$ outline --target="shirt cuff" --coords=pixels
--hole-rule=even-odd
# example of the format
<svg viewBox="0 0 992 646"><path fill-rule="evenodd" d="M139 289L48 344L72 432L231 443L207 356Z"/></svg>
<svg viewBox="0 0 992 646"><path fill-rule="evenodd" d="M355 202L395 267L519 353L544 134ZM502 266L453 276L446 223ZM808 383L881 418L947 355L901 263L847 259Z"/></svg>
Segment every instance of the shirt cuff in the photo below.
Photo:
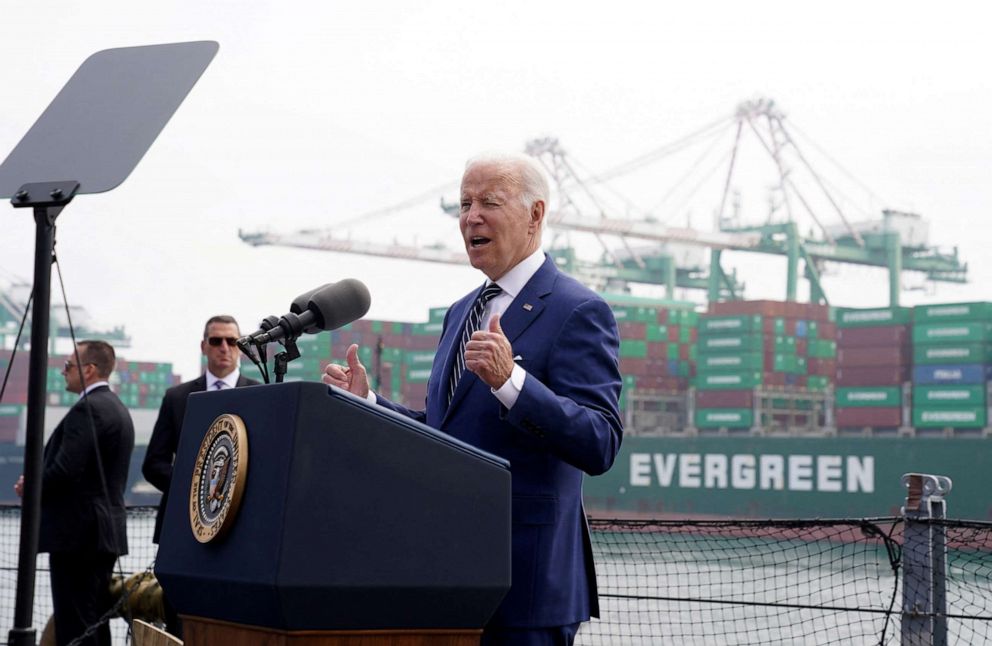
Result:
<svg viewBox="0 0 992 646"><path fill-rule="evenodd" d="M527 372L521 367L515 363L509 378L499 389L491 389L492 392L507 410L511 409L517 400L522 390Z"/></svg>
<svg viewBox="0 0 992 646"><path fill-rule="evenodd" d="M377 395L370 389L367 394L366 396L366 400L371 404L377 404Z"/></svg>

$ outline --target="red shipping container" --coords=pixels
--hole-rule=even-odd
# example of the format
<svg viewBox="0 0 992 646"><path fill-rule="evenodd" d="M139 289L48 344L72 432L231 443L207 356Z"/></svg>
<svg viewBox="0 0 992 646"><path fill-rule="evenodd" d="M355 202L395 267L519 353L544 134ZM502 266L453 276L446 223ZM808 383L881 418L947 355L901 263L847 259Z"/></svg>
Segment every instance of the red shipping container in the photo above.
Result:
<svg viewBox="0 0 992 646"><path fill-rule="evenodd" d="M836 373L836 386L841 387L872 386L889 386L900 385L909 379L910 371L910 366L886 366L884 367L862 367L846 368L838 367Z"/></svg>
<svg viewBox="0 0 992 646"><path fill-rule="evenodd" d="M866 327L856 328L837 328L836 333L836 339L839 347L892 346L897 346L909 343L911 338L909 326L903 325Z"/></svg>
<svg viewBox="0 0 992 646"><path fill-rule="evenodd" d="M671 376L659 375L649 375L636 377L635 386L638 390L657 390L679 392L685 391L687 388L688 380L684 378Z"/></svg>
<svg viewBox="0 0 992 646"><path fill-rule="evenodd" d="M753 391L749 389L743 390L697 390L695 400L697 408L751 408L753 405Z"/></svg>
<svg viewBox="0 0 992 646"><path fill-rule="evenodd" d="M822 339L836 339L838 329L835 322L823 320L825 321L818 322L818 331L817 338Z"/></svg>
<svg viewBox="0 0 992 646"><path fill-rule="evenodd" d="M796 338L796 356L807 356L808 344L807 339L803 338Z"/></svg>
<svg viewBox="0 0 992 646"><path fill-rule="evenodd" d="M649 374L648 365L648 360L644 358L621 357L619 363L620 372L625 375L645 375Z"/></svg>
<svg viewBox="0 0 992 646"><path fill-rule="evenodd" d="M654 360L664 359L668 359L668 342L653 342L649 341L646 346L647 350L646 354L647 358Z"/></svg>
<svg viewBox="0 0 992 646"><path fill-rule="evenodd" d="M646 360L647 364L647 368L644 374L647 375L656 375L665 376L669 374L669 360L665 359L656 359L648 358Z"/></svg>
<svg viewBox="0 0 992 646"><path fill-rule="evenodd" d="M837 351L837 365L841 368L866 366L883 367L897 367L911 364L911 354L908 346L893 346L883 347L843 347Z"/></svg>
<svg viewBox="0 0 992 646"><path fill-rule="evenodd" d="M835 419L837 426L842 428L853 427L899 427L902 423L902 409L898 407L851 407L849 408L836 408L835 413Z"/></svg>
<svg viewBox="0 0 992 646"><path fill-rule="evenodd" d="M689 345L681 345L677 348L679 349L678 358L682 360L690 360L691 350L693 346Z"/></svg>
<svg viewBox="0 0 992 646"><path fill-rule="evenodd" d="M17 431L17 425L12 426L0 426L0 443L12 443L16 441Z"/></svg>
<svg viewBox="0 0 992 646"><path fill-rule="evenodd" d="M785 302L766 300L755 300L753 301L730 301L710 303L708 307L708 313L722 315L747 315L760 314L766 317L785 317Z"/></svg>
<svg viewBox="0 0 992 646"><path fill-rule="evenodd" d="M804 306L806 311L803 318L820 322L828 322L830 313L830 307L824 304L808 303ZM821 336L820 338L830 338Z"/></svg>
<svg viewBox="0 0 992 646"><path fill-rule="evenodd" d="M808 303L803 303L791 301L784 302L784 317L790 319L805 319L809 318L807 315L808 309L807 311Z"/></svg>
<svg viewBox="0 0 992 646"><path fill-rule="evenodd" d="M669 310L665 309L658 309L657 312L657 322L663 324L667 323L669 319Z"/></svg>
<svg viewBox="0 0 992 646"><path fill-rule="evenodd" d="M836 373L836 362L834 359L820 358L807 358L807 375L827 376L833 379Z"/></svg>
<svg viewBox="0 0 992 646"><path fill-rule="evenodd" d="M642 322L620 322L618 326L620 337L621 339L646 340L646 324Z"/></svg>

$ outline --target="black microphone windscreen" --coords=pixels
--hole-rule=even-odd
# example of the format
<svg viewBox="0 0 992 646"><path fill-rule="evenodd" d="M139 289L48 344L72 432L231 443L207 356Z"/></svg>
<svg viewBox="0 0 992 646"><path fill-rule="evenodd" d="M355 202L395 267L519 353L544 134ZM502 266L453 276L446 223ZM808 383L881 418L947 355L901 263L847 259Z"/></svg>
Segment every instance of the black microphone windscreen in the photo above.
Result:
<svg viewBox="0 0 992 646"><path fill-rule="evenodd" d="M295 298L290 305L290 312L298 315L307 310L309 302L313 295L317 292L333 286L335 283L328 283L312 289L311 289Z"/></svg>
<svg viewBox="0 0 992 646"><path fill-rule="evenodd" d="M328 283L308 291L295 298L291 304L290 308L290 312L294 314L299 315L307 311L311 299L316 292L332 287L335 283ZM324 329L316 324L307 327L304 332L308 334L314 334Z"/></svg>
<svg viewBox="0 0 992 646"><path fill-rule="evenodd" d="M318 319L313 324L323 330L333 330L359 319L366 314L370 306L370 295L366 286L361 282L355 279L346 279L335 283L326 285L314 291L310 296L307 308L316 315Z"/></svg>

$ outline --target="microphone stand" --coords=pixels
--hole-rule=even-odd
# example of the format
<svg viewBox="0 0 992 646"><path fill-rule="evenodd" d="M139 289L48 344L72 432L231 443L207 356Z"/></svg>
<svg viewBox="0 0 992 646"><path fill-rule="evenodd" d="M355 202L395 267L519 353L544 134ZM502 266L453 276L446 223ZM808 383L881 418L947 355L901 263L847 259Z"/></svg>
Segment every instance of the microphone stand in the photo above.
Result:
<svg viewBox="0 0 992 646"><path fill-rule="evenodd" d="M290 361L300 358L301 355L298 349L295 339L287 338L283 343L286 350L275 355L274 360L275 383L282 383L287 370L287 366Z"/></svg>
<svg viewBox="0 0 992 646"><path fill-rule="evenodd" d="M287 369L288 362L301 357L296 341L299 336L304 333L304 325L297 314L291 312L281 319L271 316L264 319L260 325L260 330L267 332L277 327L282 321L286 336L278 342L284 346L285 350L274 356L274 367L275 383L283 383ZM238 348L259 368L265 384L270 383L267 366L266 347L269 342L266 334L243 337L237 341Z"/></svg>

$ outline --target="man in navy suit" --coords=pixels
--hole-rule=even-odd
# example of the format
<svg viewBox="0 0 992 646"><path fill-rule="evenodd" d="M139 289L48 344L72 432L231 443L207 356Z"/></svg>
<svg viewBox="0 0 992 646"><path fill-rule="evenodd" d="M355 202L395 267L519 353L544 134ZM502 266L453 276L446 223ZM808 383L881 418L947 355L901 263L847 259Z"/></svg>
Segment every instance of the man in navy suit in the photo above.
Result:
<svg viewBox="0 0 992 646"><path fill-rule="evenodd" d="M49 552L56 645L63 646L81 637L88 628L96 631L79 643L89 646L110 646L111 640L109 625L99 619L111 607L110 584L113 567L118 557L128 553L124 496L134 440L134 428L129 412L109 387L108 381L116 362L114 349L104 341L79 341L75 352L65 363L63 373L68 391L81 395L54 430L45 447L42 483L42 501L38 552ZM23 494L23 476L14 487L17 495Z"/></svg>
<svg viewBox="0 0 992 646"><path fill-rule="evenodd" d="M456 302L447 312L429 383L425 410L411 410L370 393L366 371L358 359L355 344L347 350L347 366L328 365L323 380L418 420L510 461L512 477L512 587L483 632L482 645L571 645L580 623L599 613L590 537L582 502L582 474L599 475L611 467L622 441L622 426L618 408L621 379L618 368L619 335L611 309L597 294L561 272L541 250L541 234L549 192L545 175L533 159L520 155L493 155L472 159L467 165L461 183L460 229L471 264L487 276L486 284Z"/></svg>
<svg viewBox="0 0 992 646"><path fill-rule="evenodd" d="M254 385L260 383L239 374L239 353L236 342L240 335L237 321L229 315L216 315L206 321L200 346L207 363L205 373L194 379L169 388L164 395L158 416L151 435L142 466L142 472L146 480L163 493L157 512L153 535L153 543L159 543L173 470L173 465L179 442L187 399L191 393ZM181 623L169 600L165 598L166 626L169 632L178 637L182 637Z"/></svg>

